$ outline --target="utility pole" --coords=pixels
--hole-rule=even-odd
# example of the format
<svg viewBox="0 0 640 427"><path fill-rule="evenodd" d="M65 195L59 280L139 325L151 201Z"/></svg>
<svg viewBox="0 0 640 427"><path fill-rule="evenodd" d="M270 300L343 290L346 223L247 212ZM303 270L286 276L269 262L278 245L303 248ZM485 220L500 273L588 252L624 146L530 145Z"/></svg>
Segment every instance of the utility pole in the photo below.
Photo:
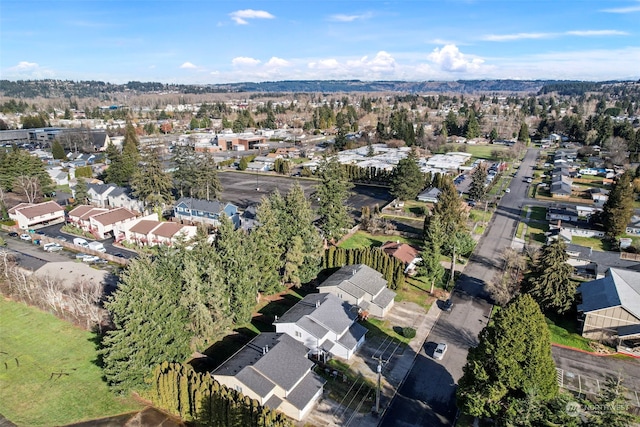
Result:
<svg viewBox="0 0 640 427"><path fill-rule="evenodd" d="M377 358L378 363L377 368L377 381L376 398L376 402L374 412L375 415L378 415L380 412L380 406L381 384L382 361L381 357L380 356L379 358Z"/></svg>

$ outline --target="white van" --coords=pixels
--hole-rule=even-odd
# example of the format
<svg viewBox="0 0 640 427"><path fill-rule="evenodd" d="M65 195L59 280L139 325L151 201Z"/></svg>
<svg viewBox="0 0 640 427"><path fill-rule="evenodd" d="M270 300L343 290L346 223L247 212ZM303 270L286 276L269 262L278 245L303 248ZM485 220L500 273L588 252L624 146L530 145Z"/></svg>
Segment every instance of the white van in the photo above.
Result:
<svg viewBox="0 0 640 427"><path fill-rule="evenodd" d="M93 242L88 243L88 248L99 252L106 252L106 250L101 242L91 241Z"/></svg>
<svg viewBox="0 0 640 427"><path fill-rule="evenodd" d="M54 252L61 251L63 248L60 244L56 243L48 243L43 246L43 250L49 252Z"/></svg>
<svg viewBox="0 0 640 427"><path fill-rule="evenodd" d="M74 245L80 246L84 248L88 248L89 246L88 242L84 239L80 238L74 238L73 241Z"/></svg>

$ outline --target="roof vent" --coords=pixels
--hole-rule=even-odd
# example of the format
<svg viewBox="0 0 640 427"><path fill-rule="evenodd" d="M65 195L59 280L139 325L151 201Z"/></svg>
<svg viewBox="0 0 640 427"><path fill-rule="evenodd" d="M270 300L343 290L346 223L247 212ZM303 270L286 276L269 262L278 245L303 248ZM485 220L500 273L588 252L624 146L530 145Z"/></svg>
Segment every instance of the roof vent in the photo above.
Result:
<svg viewBox="0 0 640 427"><path fill-rule="evenodd" d="M355 268L352 270L352 275L355 275L357 271Z"/></svg>
<svg viewBox="0 0 640 427"><path fill-rule="evenodd" d="M278 315L275 315L275 322L279 321L278 320Z"/></svg>
<svg viewBox="0 0 640 427"><path fill-rule="evenodd" d="M320 300L317 300L315 305L317 309L319 306L320 308Z"/></svg>

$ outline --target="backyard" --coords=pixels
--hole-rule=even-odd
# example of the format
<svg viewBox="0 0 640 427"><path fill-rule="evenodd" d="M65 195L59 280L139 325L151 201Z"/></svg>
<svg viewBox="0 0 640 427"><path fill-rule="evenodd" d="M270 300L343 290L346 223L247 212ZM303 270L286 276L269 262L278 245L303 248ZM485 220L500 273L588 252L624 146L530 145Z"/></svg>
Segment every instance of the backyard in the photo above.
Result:
<svg viewBox="0 0 640 427"><path fill-rule="evenodd" d="M18 425L39 426L62 425L134 411L143 407L132 398L119 398L112 394L102 378L103 373L97 362L96 335L78 328L49 314L16 302L0 299L0 322L2 329L0 336L0 361L5 368L0 373L0 413Z"/></svg>

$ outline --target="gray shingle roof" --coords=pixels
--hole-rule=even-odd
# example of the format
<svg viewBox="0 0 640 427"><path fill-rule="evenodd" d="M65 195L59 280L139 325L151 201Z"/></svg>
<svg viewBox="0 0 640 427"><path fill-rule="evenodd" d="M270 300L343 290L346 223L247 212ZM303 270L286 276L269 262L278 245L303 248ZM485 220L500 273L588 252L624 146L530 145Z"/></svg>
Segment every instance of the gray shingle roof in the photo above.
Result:
<svg viewBox="0 0 640 427"><path fill-rule="evenodd" d="M382 278L382 274L364 264L359 264L355 265L348 265L343 267L337 271L322 283L319 287L328 286L337 286L342 288L343 283L347 282L353 285L371 295L377 295L382 289L386 287L387 282ZM345 291L351 294L346 288Z"/></svg>
<svg viewBox="0 0 640 427"><path fill-rule="evenodd" d="M387 306L395 297L396 293L386 288L380 292L380 294L375 297L372 302L377 305L383 308Z"/></svg>
<svg viewBox="0 0 640 427"><path fill-rule="evenodd" d="M275 384L260 373L251 366L247 366L240 371L235 377L244 384L251 388L251 390L263 398L267 396L272 391L275 386Z"/></svg>
<svg viewBox="0 0 640 427"><path fill-rule="evenodd" d="M300 410L304 409L318 392L322 389L326 381L322 379L312 372L308 372L304 378L287 396L287 401L291 403L295 407Z"/></svg>
<svg viewBox="0 0 640 427"><path fill-rule="evenodd" d="M216 200L212 201L202 199L198 199L187 197L182 197L177 201L175 205L177 206L183 203L190 209L191 209L203 212L215 213L219 213L223 210L225 205L220 202Z"/></svg>
<svg viewBox="0 0 640 427"><path fill-rule="evenodd" d="M279 318L276 323L295 323L306 331L319 338L324 336L328 330L337 334L341 334L348 329L357 317L357 313L356 309L333 294L325 293L318 294L310 294L300 301Z"/></svg>
<svg viewBox="0 0 640 427"><path fill-rule="evenodd" d="M612 268L607 271L607 275L603 278L581 284L578 289L582 296L582 304L578 304L578 310L585 313L611 307L621 306L631 313L631 314L640 320L640 272Z"/></svg>
<svg viewBox="0 0 640 427"><path fill-rule="evenodd" d="M358 323L354 323L344 335L340 338L339 343L346 348L350 350L354 350L356 348L357 344L362 337L368 332L368 329Z"/></svg>
<svg viewBox="0 0 640 427"><path fill-rule="evenodd" d="M279 339L276 345L272 348L254 364L254 368L285 390L289 390L313 367L313 362L307 358L308 348L301 343L286 334L282 334Z"/></svg>
<svg viewBox="0 0 640 427"><path fill-rule="evenodd" d="M274 394L265 402L264 406L265 406L271 409L275 410L279 407L283 400Z"/></svg>

